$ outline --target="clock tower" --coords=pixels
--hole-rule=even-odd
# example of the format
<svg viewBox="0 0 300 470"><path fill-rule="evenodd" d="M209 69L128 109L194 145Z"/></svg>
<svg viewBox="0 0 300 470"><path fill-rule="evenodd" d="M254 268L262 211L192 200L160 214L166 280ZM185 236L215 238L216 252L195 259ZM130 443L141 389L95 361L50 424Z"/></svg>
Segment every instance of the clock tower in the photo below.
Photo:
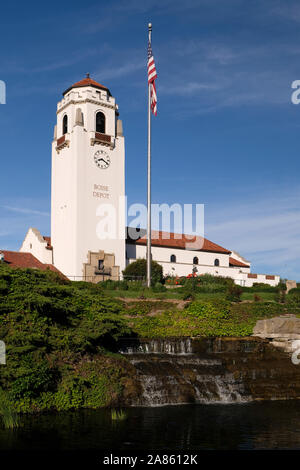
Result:
<svg viewBox="0 0 300 470"><path fill-rule="evenodd" d="M72 280L85 280L95 282L107 279L118 279L125 267L125 152L122 123L119 119L118 107L108 88L93 80L87 73L87 77L68 88L63 94L63 99L57 104L57 124L54 131L54 139L52 145L52 183L51 206L51 243L53 247L53 262L56 267Z"/></svg>

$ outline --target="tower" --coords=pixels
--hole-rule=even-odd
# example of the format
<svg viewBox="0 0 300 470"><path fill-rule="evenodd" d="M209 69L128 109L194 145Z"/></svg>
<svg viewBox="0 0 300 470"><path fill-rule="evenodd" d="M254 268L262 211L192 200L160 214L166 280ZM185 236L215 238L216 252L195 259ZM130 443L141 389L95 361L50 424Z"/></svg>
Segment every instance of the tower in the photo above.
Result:
<svg viewBox="0 0 300 470"><path fill-rule="evenodd" d="M124 211L125 181L125 152L122 122L118 118L118 107L108 88L93 80L87 74L86 78L74 84L63 93L63 99L57 104L57 123L55 127L52 148L51 240L53 248L53 264L72 280L84 279L94 281L110 278L117 279L125 267L125 241L124 236L125 228Z"/></svg>

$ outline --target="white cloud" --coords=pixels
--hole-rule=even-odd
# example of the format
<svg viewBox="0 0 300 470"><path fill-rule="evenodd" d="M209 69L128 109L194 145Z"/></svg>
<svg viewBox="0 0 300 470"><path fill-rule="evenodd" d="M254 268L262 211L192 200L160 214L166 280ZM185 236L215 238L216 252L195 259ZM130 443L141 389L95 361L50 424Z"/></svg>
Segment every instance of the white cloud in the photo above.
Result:
<svg viewBox="0 0 300 470"><path fill-rule="evenodd" d="M237 202L231 201L225 206L212 207L206 208L206 219L205 232L207 237L228 248L239 252L253 263L253 271L269 269L285 277L294 277L300 279L300 198L300 191L287 188L282 193L275 191L273 196L267 196L262 192L255 198L248 202L241 204Z"/></svg>
<svg viewBox="0 0 300 470"><path fill-rule="evenodd" d="M101 70L94 72L93 76L97 79L102 80L110 80L127 76L143 68L146 68L146 60L141 59L133 62L131 61L126 62L121 65L117 66L109 66L101 68Z"/></svg>
<svg viewBox="0 0 300 470"><path fill-rule="evenodd" d="M29 208L19 207L5 206L1 206L5 209L9 211L18 213L23 214L33 215L44 216L49 217L51 213L38 210L31 209Z"/></svg>

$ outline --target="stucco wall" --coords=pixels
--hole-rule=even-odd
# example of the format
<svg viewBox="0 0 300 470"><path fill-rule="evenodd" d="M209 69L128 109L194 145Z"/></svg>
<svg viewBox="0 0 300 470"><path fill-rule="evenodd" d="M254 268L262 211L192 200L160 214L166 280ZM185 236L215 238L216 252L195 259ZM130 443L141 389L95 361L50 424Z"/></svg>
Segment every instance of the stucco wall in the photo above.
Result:
<svg viewBox="0 0 300 470"><path fill-rule="evenodd" d="M53 264L53 255L52 250L47 248L47 241L43 237L38 230L34 228L30 228L27 233L21 247L19 251L22 252L26 252L30 253L34 256L41 262L47 264Z"/></svg>
<svg viewBox="0 0 300 470"><path fill-rule="evenodd" d="M57 143L56 139L52 145L52 187L51 210L51 236L54 249L54 265L67 276L73 279L81 279L83 266L89 251L95 252L102 250L115 256L115 262L122 272L125 266L125 241L117 230L116 237L112 239L100 240L97 234L97 227L101 219L98 210L106 204L110 204L115 208L117 224L122 215L123 207L119 210L119 201L125 194L125 158L124 137L116 135L116 107L114 98L101 91L100 95L92 87L85 87L69 92L62 101L58 103L57 130L57 138L62 136L62 120L64 115L68 113L68 133L69 147L65 147L58 153L56 149ZM98 111L104 112L106 119L106 134L111 136L112 146L96 145L91 145L91 139L95 134L95 118ZM110 159L110 166L105 169L101 169L96 166L93 155L99 150L104 150ZM83 125L76 125L75 119L77 107L83 114ZM125 229L125 221L121 226Z"/></svg>
<svg viewBox="0 0 300 470"><path fill-rule="evenodd" d="M250 287L256 282L260 282L275 286L279 283L280 277L276 275L274 280L267 279L265 274L257 274L257 278L247 277L250 272L250 268L229 266L229 255L217 253L201 252L153 246L151 250L152 254L152 259L162 264L164 276L170 275L173 276L186 276L192 273L193 266L196 266L198 275L207 273L208 274L226 277L231 277L237 284ZM127 262L129 263L134 262L137 258L146 258L146 247L132 244L127 244L126 248ZM176 256L176 263L170 263L170 257L174 253ZM196 255L199 261L199 265L193 265L193 259ZM216 258L220 260L220 266L214 266L214 262ZM244 258L240 257L244 263Z"/></svg>

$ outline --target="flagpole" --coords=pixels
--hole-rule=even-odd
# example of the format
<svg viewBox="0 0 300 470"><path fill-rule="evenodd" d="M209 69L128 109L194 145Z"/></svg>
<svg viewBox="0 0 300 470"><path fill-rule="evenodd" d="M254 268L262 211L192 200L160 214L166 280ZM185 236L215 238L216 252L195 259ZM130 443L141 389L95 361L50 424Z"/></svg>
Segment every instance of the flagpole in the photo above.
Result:
<svg viewBox="0 0 300 470"><path fill-rule="evenodd" d="M152 84L148 83L148 156L147 173L148 179L147 202L147 288L151 287L151 85ZM149 22L148 27L149 42L151 46L152 24Z"/></svg>

